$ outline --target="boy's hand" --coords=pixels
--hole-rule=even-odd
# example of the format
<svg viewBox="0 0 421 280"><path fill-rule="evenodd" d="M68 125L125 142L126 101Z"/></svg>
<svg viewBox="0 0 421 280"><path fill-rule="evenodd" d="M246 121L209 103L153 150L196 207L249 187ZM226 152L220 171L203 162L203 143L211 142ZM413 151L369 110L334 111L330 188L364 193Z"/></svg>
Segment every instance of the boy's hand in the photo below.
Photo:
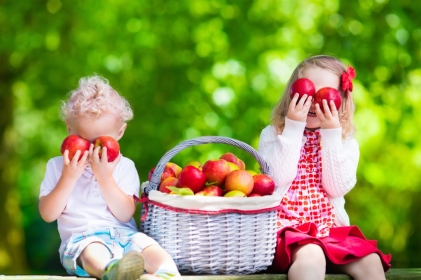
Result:
<svg viewBox="0 0 421 280"><path fill-rule="evenodd" d="M296 93L292 99L289 105L287 116L290 120L292 120L302 122L306 122L308 113L311 105L312 103L312 97L307 95L308 94L304 94L298 102L297 104L297 101L299 97L299 93Z"/></svg>
<svg viewBox="0 0 421 280"><path fill-rule="evenodd" d="M338 128L341 126L340 124L338 112L334 103L335 102L331 100L329 106L327 100L323 99L322 102L324 113L321 110L319 104L316 104L316 114L320 121L322 130L323 129L333 129ZM330 109L329 107L330 104Z"/></svg>
<svg viewBox="0 0 421 280"><path fill-rule="evenodd" d="M70 151L66 150L63 154L63 162L62 177L64 177L74 179L78 179L82 174L86 166L86 163L89 153L88 151L85 151L81 159L78 161L81 151L79 150L76 152L71 161L69 158L69 152Z"/></svg>
<svg viewBox="0 0 421 280"><path fill-rule="evenodd" d="M121 154L112 162L108 162L107 152L107 148L102 146L102 153L100 157L99 152L101 148L100 146L96 146L95 150L93 145L91 145L89 152L90 155L91 167L94 174L97 179L107 179L112 176L113 171L116 165L117 165L121 158Z"/></svg>

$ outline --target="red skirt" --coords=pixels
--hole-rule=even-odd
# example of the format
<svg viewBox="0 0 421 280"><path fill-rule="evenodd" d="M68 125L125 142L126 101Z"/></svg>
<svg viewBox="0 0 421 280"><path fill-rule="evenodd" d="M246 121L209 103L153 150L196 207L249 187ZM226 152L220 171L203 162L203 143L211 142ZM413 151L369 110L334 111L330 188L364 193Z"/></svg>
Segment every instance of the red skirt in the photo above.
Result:
<svg viewBox="0 0 421 280"><path fill-rule="evenodd" d="M321 238L316 237L317 231L317 226L312 223L305 223L295 228L291 227L285 227L278 231L275 255L272 265L269 270L275 272L286 273L292 263L291 251L294 246L309 244L317 244L322 248L328 261L334 264L347 264L373 253L377 253L381 260L384 270L387 271L390 267L391 255L384 255L377 247L377 241L373 240L367 240L358 227L354 226L337 227L331 228L329 236Z"/></svg>

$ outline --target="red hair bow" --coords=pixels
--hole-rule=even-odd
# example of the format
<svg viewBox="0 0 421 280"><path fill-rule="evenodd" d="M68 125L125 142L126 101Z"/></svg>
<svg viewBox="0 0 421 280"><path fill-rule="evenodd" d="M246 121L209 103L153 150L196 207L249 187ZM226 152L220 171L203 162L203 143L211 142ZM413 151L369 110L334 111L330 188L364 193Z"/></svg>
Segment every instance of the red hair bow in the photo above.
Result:
<svg viewBox="0 0 421 280"><path fill-rule="evenodd" d="M356 73L354 68L350 66L349 65L346 71L342 73L342 78L341 76L342 82L342 90L347 93L349 94L353 90L353 86L352 79L354 79L356 77Z"/></svg>

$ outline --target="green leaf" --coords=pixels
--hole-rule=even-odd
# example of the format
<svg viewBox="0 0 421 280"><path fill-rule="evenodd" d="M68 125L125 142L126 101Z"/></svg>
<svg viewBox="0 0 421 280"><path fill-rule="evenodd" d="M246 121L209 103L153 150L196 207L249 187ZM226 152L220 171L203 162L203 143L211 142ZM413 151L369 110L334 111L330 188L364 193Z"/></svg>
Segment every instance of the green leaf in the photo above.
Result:
<svg viewBox="0 0 421 280"><path fill-rule="evenodd" d="M170 186L166 188L170 189L174 194L182 195L183 196L190 195L194 195L193 191L191 189L187 188L182 188L172 187Z"/></svg>

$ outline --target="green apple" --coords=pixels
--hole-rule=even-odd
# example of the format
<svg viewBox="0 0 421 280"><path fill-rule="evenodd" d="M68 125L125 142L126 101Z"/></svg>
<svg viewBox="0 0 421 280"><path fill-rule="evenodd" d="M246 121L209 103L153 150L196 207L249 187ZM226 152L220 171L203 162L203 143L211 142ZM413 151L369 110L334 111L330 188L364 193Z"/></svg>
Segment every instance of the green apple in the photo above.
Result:
<svg viewBox="0 0 421 280"><path fill-rule="evenodd" d="M228 192L223 196L226 197L246 197L246 194L238 190L233 190Z"/></svg>

